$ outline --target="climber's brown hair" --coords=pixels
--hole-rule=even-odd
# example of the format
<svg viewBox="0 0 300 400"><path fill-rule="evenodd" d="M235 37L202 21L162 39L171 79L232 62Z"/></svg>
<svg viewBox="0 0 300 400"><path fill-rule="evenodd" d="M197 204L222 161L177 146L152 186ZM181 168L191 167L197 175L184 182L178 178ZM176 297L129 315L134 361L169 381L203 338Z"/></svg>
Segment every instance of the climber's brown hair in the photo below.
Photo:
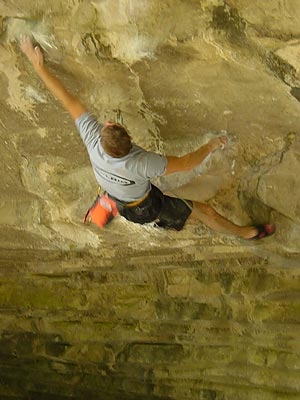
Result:
<svg viewBox="0 0 300 400"><path fill-rule="evenodd" d="M105 152L112 157L119 158L123 157L128 154L132 146L131 138L126 129L121 125L116 123L112 123L108 122L102 129L100 138L102 146Z"/></svg>

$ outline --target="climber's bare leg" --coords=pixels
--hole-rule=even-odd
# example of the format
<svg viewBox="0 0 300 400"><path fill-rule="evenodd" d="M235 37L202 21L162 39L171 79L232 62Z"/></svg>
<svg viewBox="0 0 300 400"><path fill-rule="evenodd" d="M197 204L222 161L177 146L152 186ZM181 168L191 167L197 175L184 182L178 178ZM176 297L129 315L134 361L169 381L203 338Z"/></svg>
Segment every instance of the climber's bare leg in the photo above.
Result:
<svg viewBox="0 0 300 400"><path fill-rule="evenodd" d="M235 224L216 212L212 207L207 204L199 202L193 202L193 210L189 218L197 219L213 230L217 232L237 236L245 239L249 239L253 237L257 234L257 228L254 226L239 226Z"/></svg>

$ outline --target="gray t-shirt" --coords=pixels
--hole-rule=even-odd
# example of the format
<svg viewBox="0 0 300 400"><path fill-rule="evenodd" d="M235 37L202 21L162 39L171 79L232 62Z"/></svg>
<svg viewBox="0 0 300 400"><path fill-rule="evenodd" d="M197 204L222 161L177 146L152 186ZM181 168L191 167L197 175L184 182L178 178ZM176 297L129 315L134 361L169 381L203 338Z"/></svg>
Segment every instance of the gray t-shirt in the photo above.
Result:
<svg viewBox="0 0 300 400"><path fill-rule="evenodd" d="M86 147L88 152L95 176L100 186L111 195L116 198L123 201L129 202L137 200L143 197L150 189L150 179L164 174L167 164L167 158L162 155L147 151L134 144L129 152L125 157L119 158L114 158L105 153L100 142L100 132L103 126L99 124L96 118L89 113L85 113L76 119L75 124Z"/></svg>

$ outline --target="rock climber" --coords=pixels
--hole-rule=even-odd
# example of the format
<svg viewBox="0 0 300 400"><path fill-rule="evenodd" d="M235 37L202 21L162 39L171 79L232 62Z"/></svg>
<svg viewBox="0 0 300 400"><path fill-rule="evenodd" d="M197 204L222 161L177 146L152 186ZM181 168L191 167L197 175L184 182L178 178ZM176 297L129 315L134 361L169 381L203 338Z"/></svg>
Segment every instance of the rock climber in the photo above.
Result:
<svg viewBox="0 0 300 400"><path fill-rule="evenodd" d="M151 179L160 176L191 170L203 162L209 154L226 146L228 141L225 135L214 138L204 145L181 157L173 156L167 156L147 151L133 143L132 139L125 127L118 123L108 122L103 125L99 124L96 118L92 116L78 98L68 91L63 84L45 65L42 51L39 46L34 46L30 37L25 36L21 38L20 48L31 63L35 71L46 87L70 114L73 119L89 155L92 167L97 181L115 203L119 213L129 221L142 224L155 221L159 227L181 230L189 218L196 218L213 230L220 233L232 235L246 239L260 239L272 235L275 231L275 226L271 224L247 226L239 226L222 216L209 205L205 203L176 198L164 194L155 186L151 183Z"/></svg>

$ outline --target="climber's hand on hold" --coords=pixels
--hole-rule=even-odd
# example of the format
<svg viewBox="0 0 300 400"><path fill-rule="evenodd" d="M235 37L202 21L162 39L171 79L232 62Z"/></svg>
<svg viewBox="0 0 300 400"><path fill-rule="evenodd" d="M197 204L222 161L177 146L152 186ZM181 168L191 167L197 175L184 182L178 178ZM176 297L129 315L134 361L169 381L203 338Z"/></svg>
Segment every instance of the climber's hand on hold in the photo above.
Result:
<svg viewBox="0 0 300 400"><path fill-rule="evenodd" d="M43 54L39 46L34 46L29 36L25 35L21 37L20 43L20 47L22 51L27 57L28 59L36 70L43 66L44 60Z"/></svg>

